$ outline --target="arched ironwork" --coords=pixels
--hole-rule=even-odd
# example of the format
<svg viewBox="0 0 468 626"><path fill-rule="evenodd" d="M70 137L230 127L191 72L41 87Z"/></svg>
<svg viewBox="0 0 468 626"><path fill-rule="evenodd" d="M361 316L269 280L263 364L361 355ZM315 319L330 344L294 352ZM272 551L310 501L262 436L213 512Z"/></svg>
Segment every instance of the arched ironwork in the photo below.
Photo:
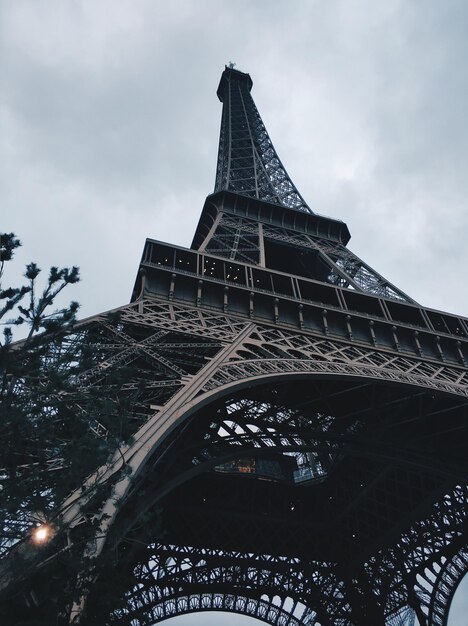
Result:
<svg viewBox="0 0 468 626"><path fill-rule="evenodd" d="M218 585L230 590L238 586L240 597L263 590L259 580L246 587L249 572L262 572L261 555L267 555L273 544L280 554L302 554L302 559L287 558L287 572L297 571L296 576L275 573L275 566L286 564L269 557L268 566L276 581L263 589L271 595L275 588L285 601L292 596L321 624L356 624L372 618L387 624L409 624L416 614L411 604L411 589L396 572L416 571L449 547L454 535L461 535L467 516L461 504L467 497L462 487L450 494L443 491L456 470L447 457L436 463L433 458L446 429L442 415L448 409L445 398L410 387L390 386L367 379L350 380L308 378L271 385L259 383L230 391L193 412L180 431L175 430L169 444L155 456L128 498L129 514L122 509L116 523L126 555L133 554L134 526L139 527L138 540L151 544L155 537L141 530L141 520L168 540L172 554L163 545L134 559L132 593L126 597L132 608L125 606L116 613L122 623L134 612L160 619L191 607L184 599L177 605L176 597L189 597L188 589L198 589L194 596L201 600L196 607L208 606ZM236 561L234 553L200 552L199 546L211 543L237 546L245 561ZM450 410L452 428L466 420L466 401L453 399ZM425 446L418 445L418 422L427 424ZM393 535L391 548L373 553L372 544L386 542ZM173 587L167 572L159 563L171 558ZM342 560L344 552L357 569L347 573ZM279 524L261 522L262 516L279 518ZM228 488L231 505L227 509L222 502ZM326 488L327 500L313 495ZM248 493L253 501L242 511ZM240 517L238 525L230 522L230 516ZM186 577L197 572L196 583ZM159 453L165 462L158 463Z"/></svg>
<svg viewBox="0 0 468 626"><path fill-rule="evenodd" d="M428 564L416 577L417 582L415 588L421 607L422 619L432 626L447 626L449 613L452 601L459 584L468 571L468 548L464 546L450 556L441 556L432 563Z"/></svg>

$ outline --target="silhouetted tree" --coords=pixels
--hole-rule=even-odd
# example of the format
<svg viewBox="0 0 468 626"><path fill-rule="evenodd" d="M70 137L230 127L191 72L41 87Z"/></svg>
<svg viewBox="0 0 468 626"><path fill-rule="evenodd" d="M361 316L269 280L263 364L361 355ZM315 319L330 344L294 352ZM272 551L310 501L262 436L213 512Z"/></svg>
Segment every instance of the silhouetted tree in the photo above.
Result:
<svg viewBox="0 0 468 626"><path fill-rule="evenodd" d="M71 491L80 486L84 478L109 459L126 436L126 426L137 392L121 396L116 392L128 373L125 366L107 370L105 386L88 384L85 373L97 367L101 358L99 328L83 329L75 327L78 304L74 302L57 308L57 299L63 290L79 281L79 268L51 268L44 283L40 287L41 271L35 263L29 263L24 274L25 285L3 287L5 267L13 260L15 250L21 245L13 233L1 234L0 295L0 322L4 327L0 351L0 555L5 554L19 540L25 538L34 526L45 521L54 521L58 506ZM15 330L22 334L22 339L13 342Z"/></svg>

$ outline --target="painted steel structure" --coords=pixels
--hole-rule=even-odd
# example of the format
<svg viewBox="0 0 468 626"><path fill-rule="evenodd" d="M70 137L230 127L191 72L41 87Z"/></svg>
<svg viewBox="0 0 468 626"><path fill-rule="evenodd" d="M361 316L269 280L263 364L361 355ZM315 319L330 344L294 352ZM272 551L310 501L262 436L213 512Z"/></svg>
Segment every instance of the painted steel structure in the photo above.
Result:
<svg viewBox="0 0 468 626"><path fill-rule="evenodd" d="M112 462L91 478L62 505L62 518L68 533L64 551L85 533L87 554L107 564L90 578L89 593L77 599L63 621L122 625L153 624L183 613L219 609L253 616L272 625L370 626L444 626L455 589L468 568L466 537L468 445L468 320L420 306L347 249L350 234L344 223L313 213L294 186L277 155L251 96L251 76L226 66L217 92L223 107L215 192L207 198L190 250L149 239L146 243L131 303L108 316L104 314L81 322L60 347L72 351L81 337L93 350L95 362L79 381L82 390L99 385L105 393L108 370L132 364L127 383L111 392L118 396L138 392L130 435ZM17 614L46 615L51 606L50 589L38 571L18 585ZM95 504L96 487L112 483L112 493ZM46 557L57 568L57 541ZM105 430L93 423L97 436L106 436ZM90 540L90 518L98 525Z"/></svg>

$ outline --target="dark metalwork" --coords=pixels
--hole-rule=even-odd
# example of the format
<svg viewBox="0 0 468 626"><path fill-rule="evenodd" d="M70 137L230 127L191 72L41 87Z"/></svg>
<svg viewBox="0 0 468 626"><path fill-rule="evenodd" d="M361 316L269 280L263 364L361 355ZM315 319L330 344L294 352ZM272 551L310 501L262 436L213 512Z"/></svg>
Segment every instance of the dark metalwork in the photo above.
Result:
<svg viewBox="0 0 468 626"><path fill-rule="evenodd" d="M226 67L218 92L224 103L216 192L206 199L191 250L152 240L147 240L131 303L112 313L84 320L63 340L60 349L73 351L84 340L95 360L76 382L82 393L95 387L116 398L137 392L131 423L116 457L63 503L61 512L69 549L90 525L90 507L98 487L113 484L112 492L91 513L97 525L84 552L106 565L88 582L91 591L68 609L69 620L120 625L152 624L190 611L225 610L252 616L270 624L319 625L445 626L452 596L468 567L466 540L468 445L468 319L419 306L346 249L350 234L344 223L311 213L282 168L250 96L250 76ZM17 614L31 616L47 610L51 595L39 573L15 582ZM131 364L133 372L118 389L110 387L108 372ZM41 569L58 567L59 557L49 553ZM90 427L97 436L106 437L106 429L94 421ZM13 583L6 567L2 585L7 594ZM51 468L60 472L60 459L51 458Z"/></svg>
<svg viewBox="0 0 468 626"><path fill-rule="evenodd" d="M275 150L250 93L253 84L249 75L227 67L222 75L217 94L223 106L215 191L227 190L301 211L312 212L290 179Z"/></svg>

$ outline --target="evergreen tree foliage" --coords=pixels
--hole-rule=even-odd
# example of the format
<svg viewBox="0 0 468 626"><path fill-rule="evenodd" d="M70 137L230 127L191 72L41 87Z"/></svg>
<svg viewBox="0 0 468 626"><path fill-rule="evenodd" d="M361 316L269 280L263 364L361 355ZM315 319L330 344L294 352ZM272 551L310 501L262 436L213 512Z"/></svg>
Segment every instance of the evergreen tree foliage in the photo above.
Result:
<svg viewBox="0 0 468 626"><path fill-rule="evenodd" d="M122 442L128 439L128 422L139 391L124 395L117 393L129 372L125 367L107 368L105 384L89 384L89 372L95 370L104 356L101 346L99 326L81 329L76 323L78 304L73 301L65 306L57 307L57 300L63 291L79 281L79 268L51 268L41 288L42 270L34 263L28 263L24 274L25 284L15 287L3 286L5 271L20 243L13 233L1 234L0 295L0 322L3 326L3 336L0 345L0 486L0 556L5 556L18 541L27 539L34 527L43 522L55 523L59 505L94 470L107 462ZM13 341L15 331L22 332L22 340Z"/></svg>

